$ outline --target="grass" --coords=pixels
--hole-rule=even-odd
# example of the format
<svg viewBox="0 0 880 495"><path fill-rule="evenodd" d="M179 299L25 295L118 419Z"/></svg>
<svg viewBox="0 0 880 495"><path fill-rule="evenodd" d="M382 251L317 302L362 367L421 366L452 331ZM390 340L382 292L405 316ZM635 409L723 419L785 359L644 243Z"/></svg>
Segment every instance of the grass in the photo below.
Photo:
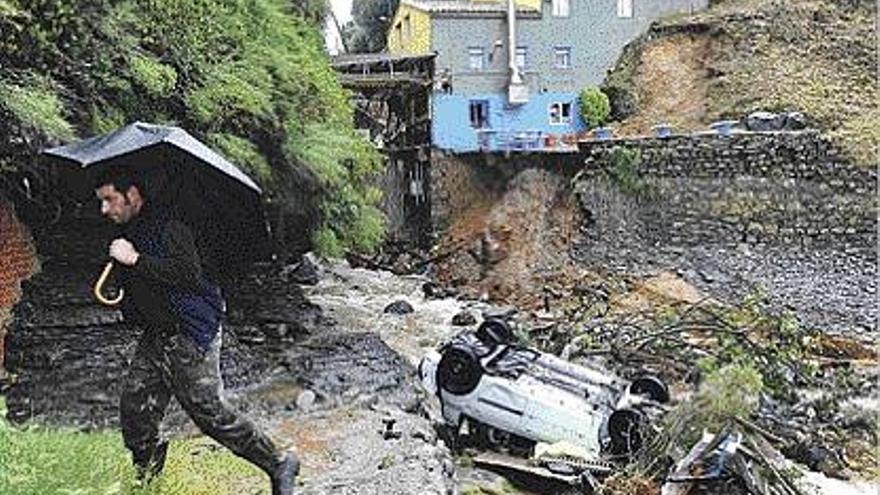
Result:
<svg viewBox="0 0 880 495"><path fill-rule="evenodd" d="M67 429L30 425L20 428L9 424L5 419L5 402L0 397L0 494L7 495L253 495L269 493L269 486L267 477L256 468L204 437L172 442L164 474L144 489L136 485L128 454L117 431L103 431L88 433Z"/></svg>
<svg viewBox="0 0 880 495"><path fill-rule="evenodd" d="M54 138L69 139L73 137L73 127L64 118L62 105L60 100L47 81L37 81L33 84L25 86L10 83L0 80L0 107L4 108L10 112L21 122L37 129Z"/></svg>

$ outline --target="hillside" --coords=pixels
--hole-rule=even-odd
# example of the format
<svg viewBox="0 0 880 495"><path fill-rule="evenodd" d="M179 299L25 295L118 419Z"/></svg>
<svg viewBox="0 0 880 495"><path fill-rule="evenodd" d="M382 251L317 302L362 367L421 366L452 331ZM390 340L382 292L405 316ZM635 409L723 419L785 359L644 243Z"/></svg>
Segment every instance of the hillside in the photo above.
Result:
<svg viewBox="0 0 880 495"><path fill-rule="evenodd" d="M0 194L20 204L57 191L42 180L46 168L36 158L43 147L107 132L135 121L179 125L227 156L262 187L272 207L285 213L286 230L279 243L291 249L309 248L309 232L322 253L339 254L344 250L368 250L381 242L383 221L377 206L380 195L370 179L382 168L378 153L353 131L352 109L323 48L319 28L325 6L324 0L227 2L185 0L142 2L0 0ZM30 191L19 191L23 176L29 177Z"/></svg>
<svg viewBox="0 0 880 495"><path fill-rule="evenodd" d="M652 125L666 120L678 130L706 129L707 124L720 119L740 118L754 111L801 111L810 123L830 134L841 148L858 163L868 165L876 163L876 147L880 139L880 97L878 93L875 20L876 3L864 0L728 0L713 2L709 10L695 15L673 17L657 23L642 37L629 45L615 68L606 79L605 88L611 97L616 129L623 134L648 133Z"/></svg>

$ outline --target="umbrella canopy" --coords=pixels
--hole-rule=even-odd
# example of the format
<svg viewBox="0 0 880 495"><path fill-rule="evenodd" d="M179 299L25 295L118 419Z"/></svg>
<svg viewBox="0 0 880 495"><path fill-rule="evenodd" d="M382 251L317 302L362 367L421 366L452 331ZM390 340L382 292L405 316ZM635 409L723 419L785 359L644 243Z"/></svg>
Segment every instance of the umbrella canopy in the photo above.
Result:
<svg viewBox="0 0 880 495"><path fill-rule="evenodd" d="M210 166L249 187L259 194L261 190L251 179L235 166L182 129L177 127L158 125L136 122L105 135L93 137L76 143L43 150L44 154L75 162L84 168L129 158L150 148L165 145L176 148L200 160L203 164Z"/></svg>
<svg viewBox="0 0 880 495"><path fill-rule="evenodd" d="M268 230L260 200L261 190L247 175L223 157L180 128L136 122L111 133L67 145L44 150L44 154L77 166L81 171L76 173L80 181L93 179L109 168L121 167L144 180L147 200L153 207L168 209L185 222L194 230L209 269L218 269L242 262L263 258L268 254Z"/></svg>

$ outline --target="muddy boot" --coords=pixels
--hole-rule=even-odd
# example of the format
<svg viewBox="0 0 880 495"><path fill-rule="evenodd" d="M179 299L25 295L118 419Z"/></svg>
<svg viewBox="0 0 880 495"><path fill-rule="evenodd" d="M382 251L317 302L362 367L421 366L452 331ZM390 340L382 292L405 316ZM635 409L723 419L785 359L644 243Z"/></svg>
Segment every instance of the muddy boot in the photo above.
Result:
<svg viewBox="0 0 880 495"><path fill-rule="evenodd" d="M168 443L167 439L158 443L155 447L143 455L133 457L136 471L136 477L139 483L143 484L147 484L160 474L163 470L167 455Z"/></svg>
<svg viewBox="0 0 880 495"><path fill-rule="evenodd" d="M295 483L295 479L299 471L299 461L295 453L291 452L287 452L279 462L274 472L271 476L272 486L272 495L293 495Z"/></svg>

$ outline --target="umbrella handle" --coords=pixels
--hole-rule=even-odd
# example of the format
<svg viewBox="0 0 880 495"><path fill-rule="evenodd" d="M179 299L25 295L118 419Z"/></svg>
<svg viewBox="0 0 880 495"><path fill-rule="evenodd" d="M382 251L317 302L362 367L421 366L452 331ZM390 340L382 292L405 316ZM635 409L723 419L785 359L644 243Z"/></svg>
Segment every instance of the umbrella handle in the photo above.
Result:
<svg viewBox="0 0 880 495"><path fill-rule="evenodd" d="M114 306L120 303L124 296L124 290L120 289L118 295L112 299L107 298L102 294L103 286L111 271L114 265L113 261L108 261L94 287L93 293L96 299L103 304L110 306Z"/></svg>

